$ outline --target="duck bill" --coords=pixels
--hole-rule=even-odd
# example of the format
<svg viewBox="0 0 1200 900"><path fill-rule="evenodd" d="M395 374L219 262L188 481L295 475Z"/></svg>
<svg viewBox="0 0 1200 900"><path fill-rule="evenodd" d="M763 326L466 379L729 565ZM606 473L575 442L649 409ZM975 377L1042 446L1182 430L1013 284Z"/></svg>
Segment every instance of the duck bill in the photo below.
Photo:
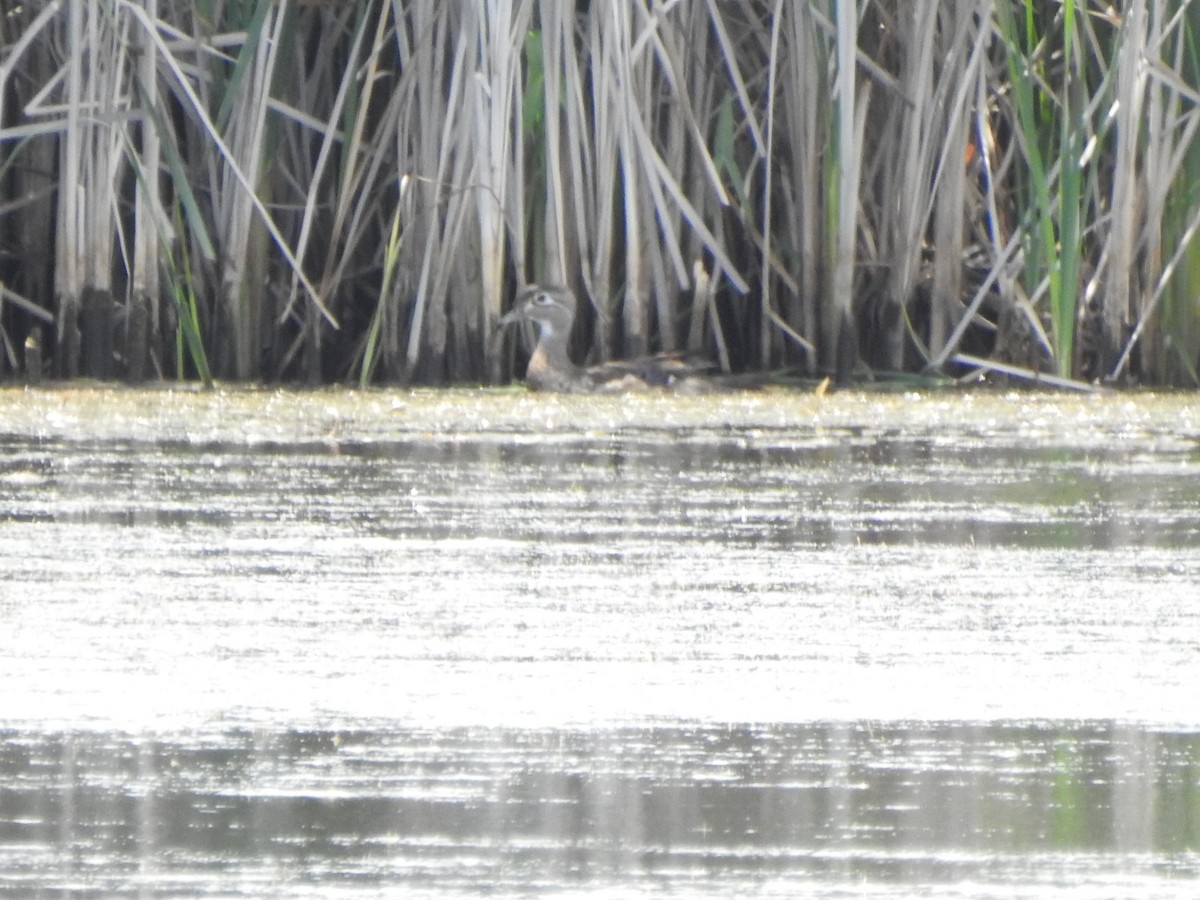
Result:
<svg viewBox="0 0 1200 900"><path fill-rule="evenodd" d="M528 285L518 290L513 306L508 313L501 317L497 322L496 328L502 328L517 322L524 322L528 320L525 314L528 298L538 291L537 285Z"/></svg>

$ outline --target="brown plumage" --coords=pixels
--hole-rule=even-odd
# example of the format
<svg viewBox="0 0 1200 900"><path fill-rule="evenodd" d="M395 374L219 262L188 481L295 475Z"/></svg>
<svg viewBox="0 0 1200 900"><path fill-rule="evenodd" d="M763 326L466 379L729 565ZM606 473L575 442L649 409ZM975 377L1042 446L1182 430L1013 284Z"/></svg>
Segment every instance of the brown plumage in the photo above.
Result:
<svg viewBox="0 0 1200 900"><path fill-rule="evenodd" d="M614 361L586 368L576 365L569 356L568 347L577 306L574 294L566 287L533 285L521 291L512 310L498 321L501 327L517 322L531 322L538 328L538 339L527 366L525 382L532 390L574 393L615 392L657 387L673 389L704 390L708 380L701 377L718 371L712 362L692 359L678 354L666 354L623 361Z"/></svg>

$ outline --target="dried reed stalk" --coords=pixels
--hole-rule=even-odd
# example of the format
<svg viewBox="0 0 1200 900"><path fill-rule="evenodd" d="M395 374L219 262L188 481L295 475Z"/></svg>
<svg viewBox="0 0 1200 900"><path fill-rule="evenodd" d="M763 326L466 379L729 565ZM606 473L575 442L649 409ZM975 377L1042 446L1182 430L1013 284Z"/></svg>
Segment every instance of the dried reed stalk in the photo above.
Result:
<svg viewBox="0 0 1200 900"><path fill-rule="evenodd" d="M432 382L502 380L520 359L492 330L514 290L531 279L568 283L583 299L576 352L594 359L683 346L716 354L733 367L797 366L806 374L958 369L993 352L1006 371L1056 371L1056 377L1198 384L1200 270L1191 241L1200 225L1196 40L1200 11L1182 0L1127 4L1119 13L1080 3L1032 4L1006 0L635 1L619 4L508 0L463 5L426 0L255 0L237 5L204 0L29 0L0 18L0 375L20 369L16 348L34 328L54 325L47 351L60 374L266 379Z"/></svg>

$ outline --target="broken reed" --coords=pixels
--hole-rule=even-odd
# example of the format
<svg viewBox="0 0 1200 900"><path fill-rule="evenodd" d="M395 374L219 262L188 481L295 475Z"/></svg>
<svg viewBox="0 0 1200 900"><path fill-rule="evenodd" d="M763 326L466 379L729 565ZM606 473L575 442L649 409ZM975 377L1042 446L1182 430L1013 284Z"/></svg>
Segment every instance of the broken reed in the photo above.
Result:
<svg viewBox="0 0 1200 900"><path fill-rule="evenodd" d="M565 4L557 0L495 0L482 4L411 0L243 0L23 0L0 13L0 378L22 374L26 337L56 376L428 383L504 380L520 369L519 351L492 330L518 284L536 280L569 283L584 300L577 352L597 359L676 347L709 352L733 368L788 368L799 374L973 373L992 361L1009 373L1053 373L1057 378L1197 385L1200 274L1192 239L1200 222L1196 34L1200 11L1182 0L1112 7L975 0L774 0Z"/></svg>

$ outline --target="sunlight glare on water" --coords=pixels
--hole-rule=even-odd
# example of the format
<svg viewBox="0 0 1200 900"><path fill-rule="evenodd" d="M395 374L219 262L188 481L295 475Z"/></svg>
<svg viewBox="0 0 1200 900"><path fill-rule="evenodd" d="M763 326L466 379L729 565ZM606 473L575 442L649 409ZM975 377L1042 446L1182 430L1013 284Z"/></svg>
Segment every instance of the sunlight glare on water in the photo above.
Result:
<svg viewBox="0 0 1200 900"><path fill-rule="evenodd" d="M1200 873L1200 709L1194 687L1200 656L1200 422L1194 404L1167 397L756 395L709 398L543 398L508 392L91 392L9 392L0 463L0 624L8 638L0 651L0 894L127 896L453 896L487 887L494 896L556 895L813 896L1166 896Z"/></svg>

